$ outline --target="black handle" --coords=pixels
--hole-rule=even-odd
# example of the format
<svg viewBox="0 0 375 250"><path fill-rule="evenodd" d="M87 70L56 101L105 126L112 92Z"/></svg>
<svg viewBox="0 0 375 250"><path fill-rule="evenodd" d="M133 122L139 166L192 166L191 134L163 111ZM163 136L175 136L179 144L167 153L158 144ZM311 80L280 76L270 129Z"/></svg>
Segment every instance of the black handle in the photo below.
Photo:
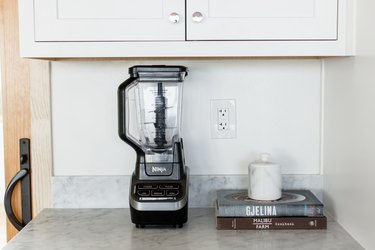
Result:
<svg viewBox="0 0 375 250"><path fill-rule="evenodd" d="M126 108L127 110L126 103L126 88L134 82L137 78L133 77L131 77L128 79L119 86L118 91L118 127L119 137L133 148L137 153L137 160L139 163L144 156L144 153L140 147L132 140L126 136Z"/></svg>
<svg viewBox="0 0 375 250"><path fill-rule="evenodd" d="M30 178L30 139L24 138L20 140L20 170L11 180L7 187L5 194L4 201L5 211L8 218L11 223L16 229L20 231L27 223L31 221L32 217L31 199ZM21 192L22 214L22 222L18 221L18 220L13 211L12 202L11 202L14 189L19 181L21 181Z"/></svg>
<svg viewBox="0 0 375 250"><path fill-rule="evenodd" d="M29 172L25 169L21 169L11 180L6 190L4 200L5 211L8 218L11 223L16 229L20 231L25 225L23 223L19 222L15 215L13 211L12 204L11 200L14 189L18 182L24 178Z"/></svg>

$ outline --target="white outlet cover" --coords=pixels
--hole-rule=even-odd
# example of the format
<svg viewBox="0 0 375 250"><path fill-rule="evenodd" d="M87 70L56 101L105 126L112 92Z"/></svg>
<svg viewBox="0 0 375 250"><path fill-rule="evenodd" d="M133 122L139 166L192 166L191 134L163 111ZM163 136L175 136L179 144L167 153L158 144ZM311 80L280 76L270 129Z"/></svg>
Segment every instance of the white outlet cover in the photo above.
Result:
<svg viewBox="0 0 375 250"><path fill-rule="evenodd" d="M211 132L211 138L214 139L231 139L236 138L236 100L234 99L214 99L212 100L211 101L211 108L210 112L211 120L210 128ZM229 114L228 117L228 129L224 130L219 130L219 110L221 109L227 109Z"/></svg>

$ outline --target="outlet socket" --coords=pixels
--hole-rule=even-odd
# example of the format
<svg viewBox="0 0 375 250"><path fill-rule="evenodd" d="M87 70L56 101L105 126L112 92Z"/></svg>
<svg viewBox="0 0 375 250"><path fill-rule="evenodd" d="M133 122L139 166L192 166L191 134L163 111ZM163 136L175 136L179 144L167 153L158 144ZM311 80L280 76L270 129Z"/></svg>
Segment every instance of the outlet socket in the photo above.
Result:
<svg viewBox="0 0 375 250"><path fill-rule="evenodd" d="M227 108L220 108L217 110L218 126L218 130L221 131L225 131L229 129L229 109Z"/></svg>
<svg viewBox="0 0 375 250"><path fill-rule="evenodd" d="M229 139L236 138L236 111L235 107L236 103L235 99L227 99L223 100L211 100L211 137L214 139Z"/></svg>

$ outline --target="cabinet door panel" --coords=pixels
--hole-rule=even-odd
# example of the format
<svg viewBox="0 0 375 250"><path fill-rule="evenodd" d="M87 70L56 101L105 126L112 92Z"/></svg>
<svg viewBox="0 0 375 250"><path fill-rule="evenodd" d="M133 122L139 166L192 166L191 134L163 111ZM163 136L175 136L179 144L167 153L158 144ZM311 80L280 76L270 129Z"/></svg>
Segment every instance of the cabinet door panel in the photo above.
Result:
<svg viewBox="0 0 375 250"><path fill-rule="evenodd" d="M185 27L184 21L185 5L184 0L176 0L172 1L166 0L34 0L35 36L35 41L140 41L185 40ZM169 19L170 14L175 12L179 14L180 20L176 23L172 23Z"/></svg>
<svg viewBox="0 0 375 250"><path fill-rule="evenodd" d="M222 0L189 0L187 3L188 8L187 13L187 23L188 29L187 36L188 40L333 40L337 39L337 32L338 0L234 0L230 1ZM194 12L202 12L203 18L201 22L194 22L191 17Z"/></svg>
<svg viewBox="0 0 375 250"><path fill-rule="evenodd" d="M140 0L134 1L112 0L101 1L83 0L59 0L57 3L57 11L59 19L123 19L162 18L163 9L163 0Z"/></svg>

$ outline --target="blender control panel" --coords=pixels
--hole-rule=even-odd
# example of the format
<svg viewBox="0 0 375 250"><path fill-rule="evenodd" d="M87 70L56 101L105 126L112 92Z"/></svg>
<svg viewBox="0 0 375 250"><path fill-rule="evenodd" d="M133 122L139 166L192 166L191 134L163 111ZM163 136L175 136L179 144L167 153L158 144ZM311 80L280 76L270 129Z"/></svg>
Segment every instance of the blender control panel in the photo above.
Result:
<svg viewBox="0 0 375 250"><path fill-rule="evenodd" d="M144 184L137 184L135 187L135 194L138 196L139 200L160 200L158 201L164 200L169 201L173 200L178 200L181 196L181 185L177 183L169 183L159 184L151 183L153 184L146 183L142 183Z"/></svg>

